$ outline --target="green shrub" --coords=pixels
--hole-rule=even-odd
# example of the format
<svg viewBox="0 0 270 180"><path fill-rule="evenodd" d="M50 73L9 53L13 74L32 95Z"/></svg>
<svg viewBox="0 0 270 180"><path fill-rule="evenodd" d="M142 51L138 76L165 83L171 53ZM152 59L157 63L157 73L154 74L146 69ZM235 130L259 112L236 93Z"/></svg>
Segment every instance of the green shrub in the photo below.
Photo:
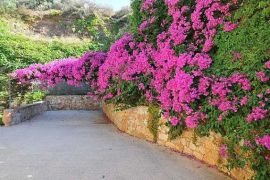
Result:
<svg viewBox="0 0 270 180"><path fill-rule="evenodd" d="M15 34L9 32L8 25L3 19L0 23L1 28L0 31L0 66L5 67L5 71L11 71L23 67L27 66L34 63L44 63L56 59L67 57L79 57L85 52L89 50L97 50L98 46L97 44L84 42L80 43L74 43L72 44L68 43L64 43L60 41L55 40L50 42L38 40L34 40L27 37L23 35L19 35Z"/></svg>
<svg viewBox="0 0 270 180"><path fill-rule="evenodd" d="M109 88L107 91L112 93L115 94L119 91L123 92L118 96L112 99L105 101L108 103L112 103L117 105L119 109L125 109L138 106L141 105L145 105L146 103L146 99L143 93L138 87L139 86L131 81L122 81L118 84L114 83L116 84L114 86Z"/></svg>
<svg viewBox="0 0 270 180"><path fill-rule="evenodd" d="M236 22L239 21L239 27L233 31L229 33L224 32L220 30L216 37L215 41L217 49L213 54L214 61L210 71L219 76L228 76L236 71L247 74L251 77L255 76L254 72L263 70L264 64L270 57L270 46L269 48L270 40L269 36L270 32L270 2L267 0L251 0L244 3L244 5L236 12L232 18L232 20ZM241 59L234 59L234 53L241 53Z"/></svg>
<svg viewBox="0 0 270 180"><path fill-rule="evenodd" d="M156 104L150 104L148 108L148 112L150 115L150 119L148 123L148 127L153 136L154 143L155 142L157 142L158 134L158 129L161 115L161 111L160 107Z"/></svg>
<svg viewBox="0 0 270 180"><path fill-rule="evenodd" d="M0 126L4 125L3 121L2 120L3 116L0 112Z"/></svg>
<svg viewBox="0 0 270 180"><path fill-rule="evenodd" d="M228 77L236 72L247 74L254 89L250 93L246 94L250 99L247 107L243 108L236 113L230 113L222 122L218 122L219 111L209 106L205 103L204 109L211 118L207 123L202 123L196 131L200 135L208 135L210 130L221 133L227 143L229 153L233 156L229 161L229 168L242 167L249 162L252 162L252 168L257 171L256 179L264 179L270 175L269 163L262 158L263 150L256 149L251 152L249 148L243 147L240 148L240 154L238 149L239 143L239 139L250 141L254 138L254 133L260 132L264 134L269 134L270 124L268 120L252 124L247 123L245 119L250 112L250 109L255 106L259 106L261 100L256 96L269 88L269 83L261 83L256 76L256 72L265 70L264 63L270 59L270 40L269 36L270 32L270 2L267 0L251 0L242 4L237 12L234 13L232 17L232 21L239 22L239 27L231 32L224 33L221 29L215 39L216 48L212 51L213 63L211 68L207 70L209 75L214 74L218 77ZM236 90L231 93L231 96L242 96L241 91ZM236 57L235 53L238 53L238 57ZM246 154L252 154L247 157Z"/></svg>
<svg viewBox="0 0 270 180"><path fill-rule="evenodd" d="M161 27L160 25L165 19L169 21L171 20L171 18L168 14L168 9L164 2L164 0L156 0L155 5L155 13L151 14L151 15L146 11L141 11L141 5L143 1L144 0L133 0L131 4L131 7L133 11L133 14L130 19L131 19L131 29L137 41L142 41L144 40L143 35L139 34L138 29L145 19L149 19L149 18L153 17L157 18L155 22L151 24L151 26L144 31L144 34L147 34L148 38L148 42L149 42L155 45L157 36L165 30L167 30L168 26Z"/></svg>
<svg viewBox="0 0 270 180"><path fill-rule="evenodd" d="M29 92L24 95L24 103L26 104L30 104L44 100L44 99L46 95L46 93L42 91L35 91L33 92Z"/></svg>

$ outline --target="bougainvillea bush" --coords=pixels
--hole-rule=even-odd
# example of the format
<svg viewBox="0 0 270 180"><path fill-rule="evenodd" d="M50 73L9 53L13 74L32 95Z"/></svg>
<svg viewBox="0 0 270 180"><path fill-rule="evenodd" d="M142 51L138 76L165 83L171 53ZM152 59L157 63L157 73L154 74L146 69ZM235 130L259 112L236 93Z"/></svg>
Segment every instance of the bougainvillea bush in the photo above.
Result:
<svg viewBox="0 0 270 180"><path fill-rule="evenodd" d="M225 138L220 150L220 155L228 161L228 168L243 167L248 164L255 170L257 179L266 179L270 174L270 118L269 114L270 82L270 2L266 0L253 0L247 1L225 0L134 0L132 4L134 14L132 18L133 28L133 34L126 34L112 45L108 53L98 52L89 52L79 59L70 59L60 60L44 65L33 65L25 69L18 70L11 75L20 83L27 84L34 80L42 81L45 86L53 86L62 81L66 81L70 84L77 86L85 80L91 87L90 95L114 103L128 107L143 105L158 106L163 114L168 120L167 124L170 128L171 138L181 134L184 129L191 128L200 136L207 136L212 131L219 133Z"/></svg>

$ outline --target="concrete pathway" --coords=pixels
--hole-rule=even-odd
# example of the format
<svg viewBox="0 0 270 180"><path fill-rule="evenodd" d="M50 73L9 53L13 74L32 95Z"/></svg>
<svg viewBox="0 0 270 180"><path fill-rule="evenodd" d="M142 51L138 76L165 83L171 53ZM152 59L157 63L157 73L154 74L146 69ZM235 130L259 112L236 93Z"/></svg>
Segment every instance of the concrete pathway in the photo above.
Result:
<svg viewBox="0 0 270 180"><path fill-rule="evenodd" d="M116 180L220 180L229 178L218 172L215 169L209 168L205 165L159 146L130 136L120 132L104 118L102 112L96 111L91 112L85 111L59 111L55 112L48 112L27 122L7 128L0 127L0 180L27 180L31 179L40 180L97 180L101 179Z"/></svg>

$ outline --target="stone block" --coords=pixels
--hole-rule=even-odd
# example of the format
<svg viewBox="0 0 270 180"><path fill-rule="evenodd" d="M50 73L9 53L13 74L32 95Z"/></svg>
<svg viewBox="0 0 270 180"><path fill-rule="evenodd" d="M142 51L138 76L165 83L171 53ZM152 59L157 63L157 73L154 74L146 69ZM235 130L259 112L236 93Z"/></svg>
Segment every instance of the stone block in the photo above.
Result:
<svg viewBox="0 0 270 180"><path fill-rule="evenodd" d="M203 154L199 153L194 151L193 154L193 156L200 160L203 160L203 156L204 158Z"/></svg>
<svg viewBox="0 0 270 180"><path fill-rule="evenodd" d="M159 133L158 135L158 139L162 141L167 141L168 139L168 135L163 133Z"/></svg>
<svg viewBox="0 0 270 180"><path fill-rule="evenodd" d="M5 126L10 126L12 122L13 111L15 110L11 109L5 109L3 113L3 120L2 120Z"/></svg>
<svg viewBox="0 0 270 180"><path fill-rule="evenodd" d="M190 148L185 146L183 152L184 153L188 155L191 155L192 157L193 153L193 152Z"/></svg>
<svg viewBox="0 0 270 180"><path fill-rule="evenodd" d="M190 143L189 146L190 149L194 151L197 149L196 145L194 143Z"/></svg>
<svg viewBox="0 0 270 180"><path fill-rule="evenodd" d="M211 151L208 151L204 154L203 161L211 165L213 165L213 166L218 164L218 162L220 155L219 157L219 152L214 150L209 150Z"/></svg>
<svg viewBox="0 0 270 180"><path fill-rule="evenodd" d="M202 153L200 154L205 154L206 152L206 148L202 145L198 146L197 145L196 151Z"/></svg>
<svg viewBox="0 0 270 180"><path fill-rule="evenodd" d="M170 148L179 152L183 152L184 150L184 146L175 144L175 143L170 142L166 142L162 144L165 145L165 146Z"/></svg>

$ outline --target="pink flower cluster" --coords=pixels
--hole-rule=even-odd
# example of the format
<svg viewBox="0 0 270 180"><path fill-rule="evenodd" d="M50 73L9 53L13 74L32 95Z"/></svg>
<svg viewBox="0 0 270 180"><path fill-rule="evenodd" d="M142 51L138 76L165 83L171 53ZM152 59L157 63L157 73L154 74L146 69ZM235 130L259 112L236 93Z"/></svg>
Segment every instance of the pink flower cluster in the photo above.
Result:
<svg viewBox="0 0 270 180"><path fill-rule="evenodd" d="M265 83L269 81L270 79L266 74L267 73L263 72L259 71L261 72L256 72L256 76L260 79L260 81Z"/></svg>
<svg viewBox="0 0 270 180"><path fill-rule="evenodd" d="M106 59L107 54L102 52L88 52L78 59L76 58L70 58L58 60L43 65L39 64L35 64L28 67L24 69L19 69L10 75L20 83L25 84L29 84L33 81L38 81L42 83L46 87L52 87L61 82L66 81L69 85L76 86L80 86L83 81L89 84L92 88L97 87L97 73L100 67Z"/></svg>
<svg viewBox="0 0 270 180"><path fill-rule="evenodd" d="M256 142L259 146L259 144L262 145L270 151L270 135L266 135L260 138L256 138Z"/></svg>
<svg viewBox="0 0 270 180"><path fill-rule="evenodd" d="M165 19L160 26L163 27L167 24L169 26L168 30L167 30L160 34L158 38L162 41L167 44L173 43L175 45L185 44L186 48L195 51L209 52L214 45L214 38L217 33L217 29L220 25L224 25L224 31L229 32L233 30L238 27L238 24L227 21L225 19L230 16L230 8L236 4L238 0L234 0L228 3L224 3L219 0L196 0L195 6L186 6L188 5L179 6L180 0L164 0L168 8L168 13L172 18L171 24L168 24L169 20ZM151 19L156 18L154 12L155 12L154 5L157 1L149 0L145 0L142 5L142 11L146 11L149 15ZM142 31L143 27L150 26L149 20L145 20L139 29ZM147 33L144 38L147 39Z"/></svg>
<svg viewBox="0 0 270 180"><path fill-rule="evenodd" d="M226 22L224 25L224 30L225 32L229 32L232 31L238 27L238 24L236 23Z"/></svg>
<svg viewBox="0 0 270 180"><path fill-rule="evenodd" d="M270 60L265 63L265 67L270 70Z"/></svg>
<svg viewBox="0 0 270 180"><path fill-rule="evenodd" d="M146 0L143 2L142 9L143 10L148 10L153 7L153 5L156 0Z"/></svg>
<svg viewBox="0 0 270 180"><path fill-rule="evenodd" d="M150 65L149 60L151 57L151 53L153 49L151 45L146 43L139 43L135 42L132 35L126 34L119 40L114 43L108 53L108 57L104 63L100 68L98 75L98 81L100 93L104 93L108 88L120 83L122 81L130 81L137 82L138 86L140 83L140 89L144 89L141 82L139 82L138 76L142 75L145 76L151 75L153 71L153 67Z"/></svg>
<svg viewBox="0 0 270 180"><path fill-rule="evenodd" d="M232 111L236 113L238 111L239 107L247 105L248 99L246 96L242 98L236 96L232 96L231 93L233 93L232 87L238 85L241 87L242 91L250 91L251 89L251 85L246 75L245 75L237 73L230 76L232 77L226 78L220 78L215 80L212 85L212 94L214 98L209 100L210 104L217 107L222 113L219 120L221 121L227 113L228 111Z"/></svg>
<svg viewBox="0 0 270 180"><path fill-rule="evenodd" d="M228 148L226 144L223 144L220 148L219 152L220 156L226 159L229 157L228 150Z"/></svg>
<svg viewBox="0 0 270 180"><path fill-rule="evenodd" d="M199 122L199 120L203 120L207 118L207 117L206 115L202 113L197 112L191 115L187 116L185 120L187 127L192 128L196 128L198 126Z"/></svg>
<svg viewBox="0 0 270 180"><path fill-rule="evenodd" d="M252 110L251 115L250 113L246 119L248 122L257 121L265 119L268 113L268 110L265 110L261 108L257 107L256 107Z"/></svg>
<svg viewBox="0 0 270 180"><path fill-rule="evenodd" d="M34 64L24 69L20 69L16 71L11 75L14 79L18 79L18 82L25 84L28 84L35 80L40 81L49 86L53 86L63 81L64 80L68 81L69 83L73 85L77 84L77 83L71 72L73 72L73 65L77 63L77 59L75 58L69 58L65 59L57 60L44 65L40 64Z"/></svg>

